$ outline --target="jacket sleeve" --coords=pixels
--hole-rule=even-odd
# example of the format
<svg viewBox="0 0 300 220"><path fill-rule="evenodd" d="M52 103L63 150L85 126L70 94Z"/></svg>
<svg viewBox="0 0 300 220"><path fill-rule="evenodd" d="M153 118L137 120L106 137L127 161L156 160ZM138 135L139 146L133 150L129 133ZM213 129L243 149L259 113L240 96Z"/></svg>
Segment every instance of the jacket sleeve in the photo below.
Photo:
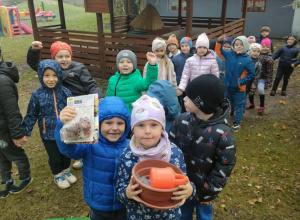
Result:
<svg viewBox="0 0 300 220"><path fill-rule="evenodd" d="M296 59L298 60L294 63L295 68L296 67L300 64L300 59Z"/></svg>
<svg viewBox="0 0 300 220"><path fill-rule="evenodd" d="M31 46L30 46L28 51L27 54L27 63L33 70L37 71L39 63L40 63L40 50L33 50Z"/></svg>
<svg viewBox="0 0 300 220"><path fill-rule="evenodd" d="M254 80L255 75L255 71L253 63L251 59L251 57L249 62L248 60L248 62L245 66L245 71L247 71L246 76L244 78L240 79L239 80L239 85L246 85L247 83L248 82L252 80L253 78Z"/></svg>
<svg viewBox="0 0 300 220"><path fill-rule="evenodd" d="M168 63L169 67L169 77L168 81L171 82L171 83L176 90L177 88L176 74L175 72L173 63L170 59Z"/></svg>
<svg viewBox="0 0 300 220"><path fill-rule="evenodd" d="M223 41L216 41L215 51L220 58L224 60L225 60L228 53L228 52L222 49Z"/></svg>
<svg viewBox="0 0 300 220"><path fill-rule="evenodd" d="M219 144L216 149L216 157L215 164L211 172L204 183L204 195L205 197L210 196L214 196L220 192L225 186L228 178L229 177L234 166L236 162L236 143L231 132L230 133L229 129L224 129L224 134L220 137Z"/></svg>
<svg viewBox="0 0 300 220"><path fill-rule="evenodd" d="M216 60L215 58L211 66L210 67L210 73L214 75L219 78L219 74L220 74L218 65Z"/></svg>
<svg viewBox="0 0 300 220"><path fill-rule="evenodd" d="M65 144L65 143L61 141L60 135L60 131L62 128L64 124L61 122L59 117L58 117L54 134L56 142L60 152L64 155L72 159L79 160L77 159L84 158L86 153L86 152L88 149L89 148L85 146L88 144Z"/></svg>
<svg viewBox="0 0 300 220"><path fill-rule="evenodd" d="M98 98L103 98L104 96L102 92L100 90L94 79L93 79L88 70L83 64L82 67L80 77L80 81L88 93L88 94L92 94L96 93L98 94Z"/></svg>
<svg viewBox="0 0 300 220"><path fill-rule="evenodd" d="M281 56L282 51L282 47L280 48L274 53L272 57L273 59L274 60L275 60Z"/></svg>
<svg viewBox="0 0 300 220"><path fill-rule="evenodd" d="M191 67L190 62L193 62L190 59L192 58L188 58L186 61L182 74L182 75L179 86L178 85L178 89L183 90L181 91L185 91L187 85L190 80L191 76Z"/></svg>
<svg viewBox="0 0 300 220"><path fill-rule="evenodd" d="M147 69L146 78L142 78L141 76L138 77L136 82L134 82L135 88L136 91L141 92L147 90L150 85L157 80L158 72L158 64L157 64L154 66L153 66L148 63L147 65Z"/></svg>
<svg viewBox="0 0 300 220"><path fill-rule="evenodd" d="M257 88L257 84L259 80L261 77L261 67L262 67L261 63L258 63L255 67L255 75L254 79L252 83L252 87L253 87Z"/></svg>
<svg viewBox="0 0 300 220"><path fill-rule="evenodd" d="M22 117L18 104L18 98L15 90L14 89L15 84L10 80L2 79L0 81L0 103L1 103L0 107L2 110L8 123L8 126L10 134L13 139L19 139L24 137L22 124Z"/></svg>
<svg viewBox="0 0 300 220"><path fill-rule="evenodd" d="M24 135L27 136L31 136L31 133L34 126L38 118L39 114L39 109L40 111L39 104L37 101L36 93L34 92L33 92L30 100L28 105L27 112L27 113L24 119L23 123L24 131Z"/></svg>

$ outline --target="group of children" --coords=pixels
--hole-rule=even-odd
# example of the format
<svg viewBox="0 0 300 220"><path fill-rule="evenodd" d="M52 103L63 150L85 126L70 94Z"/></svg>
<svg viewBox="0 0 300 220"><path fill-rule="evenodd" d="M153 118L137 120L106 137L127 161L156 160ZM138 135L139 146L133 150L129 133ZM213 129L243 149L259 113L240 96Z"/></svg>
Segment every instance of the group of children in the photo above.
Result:
<svg viewBox="0 0 300 220"><path fill-rule="evenodd" d="M4 61L1 55L0 89L5 91L6 96L1 90L0 142L1 188L0 197L4 198L10 193L19 193L32 181L28 159L22 147L30 134L37 120L41 138L49 157L49 165L56 183L60 189L65 189L78 180L70 172L70 159L82 159L83 163L84 199L90 207L90 219L137 219L193 219L194 208L198 219L212 219L212 203L220 191L224 188L236 161L236 144L231 131L238 131L245 109L254 108L254 90L258 89L261 105L258 113L262 115L264 108L264 89L271 86L273 59L286 57L281 62L281 70L277 73L271 94L275 95L278 84L283 76L288 79L294 67L298 65L299 61L290 61L297 56L295 47L297 40L295 35L289 36L286 46L279 49L272 59L271 55L272 42L262 31L262 39L260 43L252 43L249 50L248 39L244 36L240 36L235 39L221 35L216 43L215 52L209 48L209 40L205 33L199 35L194 49L191 38L185 37L180 40L180 51L176 36L171 35L167 43L161 38L154 39L151 52L146 53L147 61L142 75L137 68L137 58L131 50L121 50L116 58L118 71L109 80L105 98L97 85L83 64L72 61L72 51L69 44L59 41L53 43L50 49L52 59L39 61L39 54L43 43L34 41L28 52L27 62L37 73L42 86L32 93L27 113L23 121L17 104L18 96L15 84L18 80L18 71L14 65ZM182 206L166 210L158 210L147 207L140 200L138 186L132 179L132 168L136 163L148 159L159 159L173 164L180 168L189 178L187 184L180 186L178 191L173 193L172 200L179 200ZM76 117L76 109L66 106L67 97L94 93L98 93L100 101L99 106L99 139L97 144L66 144L60 140L60 130L64 124ZM19 172L19 183L15 183L11 176L11 161L17 164ZM236 113L232 128L228 127L227 117ZM288 84L285 80L283 95ZM180 115L178 102L181 107L182 114ZM246 106L247 95L250 103Z"/></svg>

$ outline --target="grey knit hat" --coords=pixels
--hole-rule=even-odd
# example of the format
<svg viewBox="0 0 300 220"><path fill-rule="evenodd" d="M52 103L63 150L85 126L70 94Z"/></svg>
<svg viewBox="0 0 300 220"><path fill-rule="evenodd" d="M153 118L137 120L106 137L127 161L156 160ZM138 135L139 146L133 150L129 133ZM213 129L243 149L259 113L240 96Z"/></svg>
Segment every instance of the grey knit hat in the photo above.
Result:
<svg viewBox="0 0 300 220"><path fill-rule="evenodd" d="M133 69L136 69L137 67L137 60L136 56L132 51L128 50L123 50L119 52L116 59L117 68L119 68L119 63L122 58L127 58L131 61L133 65Z"/></svg>

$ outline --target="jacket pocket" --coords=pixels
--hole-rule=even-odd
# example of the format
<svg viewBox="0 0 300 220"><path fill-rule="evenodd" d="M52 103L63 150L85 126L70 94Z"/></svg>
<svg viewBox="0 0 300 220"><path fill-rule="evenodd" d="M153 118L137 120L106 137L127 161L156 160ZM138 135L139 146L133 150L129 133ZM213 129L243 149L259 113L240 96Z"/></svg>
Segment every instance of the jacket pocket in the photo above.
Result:
<svg viewBox="0 0 300 220"><path fill-rule="evenodd" d="M46 121L45 123L45 118L43 118L43 134L47 133L46 132L46 123L45 125Z"/></svg>

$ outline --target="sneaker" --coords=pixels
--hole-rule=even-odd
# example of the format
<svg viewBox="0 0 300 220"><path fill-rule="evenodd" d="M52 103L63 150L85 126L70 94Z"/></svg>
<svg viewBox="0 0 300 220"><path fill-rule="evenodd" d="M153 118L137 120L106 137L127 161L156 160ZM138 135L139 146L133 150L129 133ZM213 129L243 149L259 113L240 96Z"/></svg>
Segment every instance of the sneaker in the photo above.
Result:
<svg viewBox="0 0 300 220"><path fill-rule="evenodd" d="M16 181L10 189L9 192L12 194L17 194L21 192L32 182L33 178L29 177L23 180L20 180Z"/></svg>
<svg viewBox="0 0 300 220"><path fill-rule="evenodd" d="M73 164L73 168L76 169L81 169L83 165L83 163L82 159L79 160L74 162Z"/></svg>
<svg viewBox="0 0 300 220"><path fill-rule="evenodd" d="M270 96L275 96L276 95L276 91L271 91Z"/></svg>
<svg viewBox="0 0 300 220"><path fill-rule="evenodd" d="M70 172L70 168L63 170L62 172L64 176L65 179L71 184L73 184L77 182L77 178L72 174Z"/></svg>
<svg viewBox="0 0 300 220"><path fill-rule="evenodd" d="M234 116L234 109L232 107L230 111L230 116Z"/></svg>
<svg viewBox="0 0 300 220"><path fill-rule="evenodd" d="M266 107L260 107L258 110L258 115L262 116L264 112L265 108Z"/></svg>
<svg viewBox="0 0 300 220"><path fill-rule="evenodd" d="M70 187L70 183L66 180L63 174L64 173L60 173L54 176L54 182L57 184L59 188L64 189L65 189Z"/></svg>
<svg viewBox="0 0 300 220"><path fill-rule="evenodd" d="M237 122L233 122L233 124L231 128L231 131L236 132L238 132L240 128L240 126Z"/></svg>
<svg viewBox="0 0 300 220"><path fill-rule="evenodd" d="M14 181L15 180L11 179L10 180L1 182L0 187L0 199L6 198L8 195L10 190L14 183Z"/></svg>
<svg viewBox="0 0 300 220"><path fill-rule="evenodd" d="M281 91L281 95L284 96L286 96L287 95L286 91Z"/></svg>
<svg viewBox="0 0 300 220"><path fill-rule="evenodd" d="M255 108L255 105L249 102L246 107L246 109L251 109Z"/></svg>

